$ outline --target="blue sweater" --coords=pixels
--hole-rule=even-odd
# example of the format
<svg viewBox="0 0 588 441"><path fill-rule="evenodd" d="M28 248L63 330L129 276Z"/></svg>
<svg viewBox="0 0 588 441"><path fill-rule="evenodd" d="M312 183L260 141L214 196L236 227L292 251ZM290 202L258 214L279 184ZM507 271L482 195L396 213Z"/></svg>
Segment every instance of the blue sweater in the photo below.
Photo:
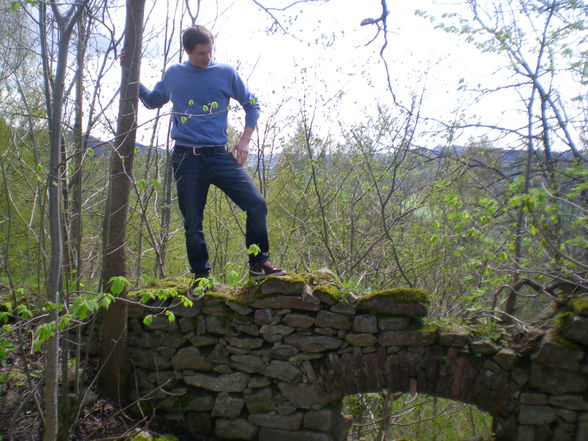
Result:
<svg viewBox="0 0 588 441"><path fill-rule="evenodd" d="M196 67L188 61L170 66L164 74L163 79L157 83L151 92L144 85L140 84L140 99L147 108L159 108L171 100L172 104L173 122L171 137L180 145L192 146L213 145L224 145L228 143L227 124L228 113L231 108L229 102L231 97L239 102L245 111L245 126L255 128L260 112L255 96L251 94L237 72L229 65L211 62L207 68Z"/></svg>

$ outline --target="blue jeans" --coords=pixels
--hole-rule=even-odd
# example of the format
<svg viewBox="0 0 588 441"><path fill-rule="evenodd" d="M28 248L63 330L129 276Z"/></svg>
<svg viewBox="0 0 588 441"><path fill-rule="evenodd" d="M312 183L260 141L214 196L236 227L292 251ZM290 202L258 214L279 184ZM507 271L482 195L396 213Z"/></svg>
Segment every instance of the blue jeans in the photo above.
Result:
<svg viewBox="0 0 588 441"><path fill-rule="evenodd" d="M172 158L172 165L176 182L179 205L184 220L187 254L191 272L197 275L205 276L210 272L209 256L203 230L204 210L210 185L215 185L225 193L238 207L246 212L246 248L255 243L262 251L257 256L249 255L250 264L266 261L269 249L266 219L267 213L266 201L246 171L223 146L192 148L175 146Z"/></svg>

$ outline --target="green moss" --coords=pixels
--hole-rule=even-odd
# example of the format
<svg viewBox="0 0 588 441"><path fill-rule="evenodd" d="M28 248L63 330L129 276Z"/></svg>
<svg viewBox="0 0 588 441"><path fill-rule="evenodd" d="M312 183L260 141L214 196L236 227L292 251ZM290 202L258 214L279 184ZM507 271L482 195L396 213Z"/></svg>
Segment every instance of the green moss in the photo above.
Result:
<svg viewBox="0 0 588 441"><path fill-rule="evenodd" d="M285 276L280 276L270 275L265 278L260 284L260 285L268 281L278 279L283 282L288 283L306 283L305 279L302 275L294 273L287 273L287 275Z"/></svg>
<svg viewBox="0 0 588 441"><path fill-rule="evenodd" d="M339 301L344 298L344 293L340 289L335 286L331 285L319 285L313 288L313 294L322 293L326 294L334 300Z"/></svg>
<svg viewBox="0 0 588 441"><path fill-rule="evenodd" d="M386 297L396 303L414 303L426 305L430 304L427 293L423 290L410 288L396 288L376 292L363 296L358 299L358 303L377 297Z"/></svg>
<svg viewBox="0 0 588 441"><path fill-rule="evenodd" d="M142 294L150 293L157 297L158 292L163 289L166 290L175 290L180 295L186 295L192 280L185 278L165 278L167 279L155 280L151 280L147 287L142 287L128 292L126 297L133 299L140 298Z"/></svg>
<svg viewBox="0 0 588 441"><path fill-rule="evenodd" d="M571 300L571 305L573 309L576 313L587 313L588 311L588 298L575 298Z"/></svg>

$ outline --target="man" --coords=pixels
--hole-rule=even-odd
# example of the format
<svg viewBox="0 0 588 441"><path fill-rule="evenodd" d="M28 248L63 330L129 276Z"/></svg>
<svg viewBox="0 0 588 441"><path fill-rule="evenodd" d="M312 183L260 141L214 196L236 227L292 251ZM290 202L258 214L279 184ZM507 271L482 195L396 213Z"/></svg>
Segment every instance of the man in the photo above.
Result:
<svg viewBox="0 0 588 441"><path fill-rule="evenodd" d="M175 143L172 158L172 165L176 182L180 210L183 214L188 260L195 279L208 278L210 274L209 256L203 230L203 215L210 183L217 186L247 213L246 228L246 246L257 245L262 252L249 255L250 278L256 279L271 275L285 275L284 270L273 265L268 260L269 246L266 221L267 210L265 200L243 167L248 155L250 141L260 113L256 98L251 94L238 74L232 67L212 60L214 37L206 28L196 25L182 32L182 43L189 61L171 66L151 92L141 83L140 88L140 99L147 108L158 108L171 100L173 107L173 122L171 136ZM227 121L231 98L239 102L245 111L245 128L241 137L232 149L236 157L225 149L228 142Z"/></svg>

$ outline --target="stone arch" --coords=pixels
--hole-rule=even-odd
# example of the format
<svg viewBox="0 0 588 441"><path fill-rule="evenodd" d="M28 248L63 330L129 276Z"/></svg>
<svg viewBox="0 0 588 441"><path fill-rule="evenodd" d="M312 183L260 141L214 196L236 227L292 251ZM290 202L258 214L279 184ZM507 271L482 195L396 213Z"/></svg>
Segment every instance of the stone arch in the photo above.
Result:
<svg viewBox="0 0 588 441"><path fill-rule="evenodd" d="M344 441L346 432L345 420L341 415L341 399L350 394L391 390L397 392L417 392L474 405L494 417L497 441L534 441L554 439L561 441L582 441L588 438L588 404L586 400L588 364L584 347L588 344L588 318L579 313L566 315L561 335L547 334L534 337L538 343L520 351L459 329L435 329L422 326L421 319L426 313L426 295L418 290L387 290L357 299L343 296L332 285L296 277L269 278L260 285L241 291L209 292L190 307L160 303L159 308L173 311L177 321L171 322L163 315L155 318L148 328L142 318L149 313L138 304L129 311L129 353L138 396L150 396L150 405L159 417L226 440L271 441Z"/></svg>

